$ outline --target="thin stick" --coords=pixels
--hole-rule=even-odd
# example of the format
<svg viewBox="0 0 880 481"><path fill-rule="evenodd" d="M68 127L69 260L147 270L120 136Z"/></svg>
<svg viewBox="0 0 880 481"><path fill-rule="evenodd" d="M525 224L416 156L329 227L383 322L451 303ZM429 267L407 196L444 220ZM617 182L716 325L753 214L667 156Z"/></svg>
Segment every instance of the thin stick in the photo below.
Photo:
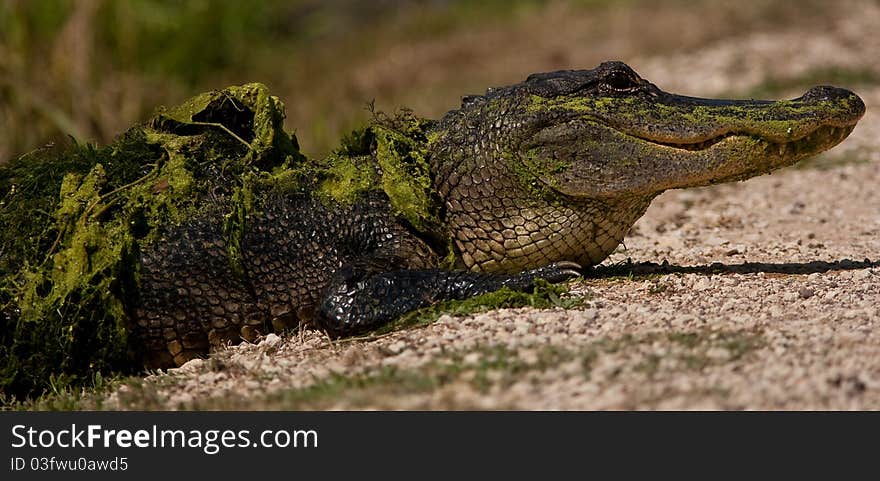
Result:
<svg viewBox="0 0 880 481"><path fill-rule="evenodd" d="M194 121L186 122L187 124L196 125L215 127L219 128L223 130L231 136L236 139L244 145L250 150L253 150L251 145L239 136L233 132L224 125L220 123L208 122Z"/></svg>

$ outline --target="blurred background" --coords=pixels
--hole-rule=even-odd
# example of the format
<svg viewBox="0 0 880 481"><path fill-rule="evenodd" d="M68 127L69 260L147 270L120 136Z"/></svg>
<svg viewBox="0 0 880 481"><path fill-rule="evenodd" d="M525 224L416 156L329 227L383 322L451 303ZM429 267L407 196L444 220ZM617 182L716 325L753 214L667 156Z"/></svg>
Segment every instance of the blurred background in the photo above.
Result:
<svg viewBox="0 0 880 481"><path fill-rule="evenodd" d="M287 128L295 131L306 154L321 155L333 148L340 135L368 119L367 104L374 100L377 109L390 111L406 105L425 117L435 117L458 106L462 94L482 93L487 87L519 82L530 73L565 68L590 68L607 59L621 59L664 89L692 95L775 97L800 94L809 84L832 83L851 88L876 88L880 74L877 63L880 8L877 1L658 0L493 0L473 2L454 0L272 0L245 2L211 0L0 0L0 162L50 142L69 138L106 143L136 121L147 119L158 105L173 105L202 91L252 81L264 82L287 105Z"/></svg>

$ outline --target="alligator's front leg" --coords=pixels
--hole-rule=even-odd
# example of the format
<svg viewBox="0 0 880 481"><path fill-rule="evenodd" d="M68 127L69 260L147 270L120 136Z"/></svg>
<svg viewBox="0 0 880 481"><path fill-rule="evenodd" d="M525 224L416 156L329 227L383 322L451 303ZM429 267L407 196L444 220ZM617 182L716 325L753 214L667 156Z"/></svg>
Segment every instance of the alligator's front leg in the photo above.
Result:
<svg viewBox="0 0 880 481"><path fill-rule="evenodd" d="M353 267L344 267L338 272L319 309L317 324L334 337L353 335L379 327L410 311L444 300L459 300L494 291L506 286L515 290L524 291L533 288L535 279L544 279L550 282L560 282L579 276L580 265L570 262L562 262L512 275L478 273L467 271L450 271L437 269L419 270L403 270L375 273Z"/></svg>

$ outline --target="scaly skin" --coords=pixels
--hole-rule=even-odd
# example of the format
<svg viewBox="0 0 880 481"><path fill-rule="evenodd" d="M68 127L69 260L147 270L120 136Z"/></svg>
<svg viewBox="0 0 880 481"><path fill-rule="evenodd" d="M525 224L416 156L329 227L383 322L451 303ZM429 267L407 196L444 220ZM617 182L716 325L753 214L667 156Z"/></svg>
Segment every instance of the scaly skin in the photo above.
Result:
<svg viewBox="0 0 880 481"><path fill-rule="evenodd" d="M247 216L240 236L228 228L240 204L221 182L197 217L164 229L154 243L132 243L137 274L131 276L134 294L120 296L146 364L155 367L176 366L217 346L303 323L344 337L375 328L411 310L442 300L464 298L506 287L528 290L539 277L556 283L577 275L579 266L595 265L610 255L655 197L665 190L746 179L784 167L836 145L846 137L864 112L864 104L854 93L831 87L815 87L798 99L777 102L705 100L665 93L620 62L607 62L592 70L532 74L525 82L464 99L462 107L427 125L427 135L386 139L397 134L377 123L367 130L373 153L348 151L323 163L320 174L304 169L305 185L273 195ZM222 109L216 118L166 119L149 128L156 139L195 134L226 121ZM246 122L237 119L225 130L245 144L250 143ZM389 162L403 146L408 149L409 164ZM158 183L148 195L161 195L167 184ZM234 101L219 98L218 110L229 102L240 112ZM6 312L10 326L17 313Z"/></svg>

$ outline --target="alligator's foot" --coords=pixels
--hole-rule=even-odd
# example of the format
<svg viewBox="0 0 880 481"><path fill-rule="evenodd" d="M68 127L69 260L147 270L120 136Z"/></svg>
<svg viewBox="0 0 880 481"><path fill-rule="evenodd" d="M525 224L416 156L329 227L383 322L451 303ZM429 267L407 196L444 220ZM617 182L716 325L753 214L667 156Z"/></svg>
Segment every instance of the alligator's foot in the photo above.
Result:
<svg viewBox="0 0 880 481"><path fill-rule="evenodd" d="M551 283L559 283L582 276L582 266L574 262L566 261L554 263L540 268L525 271L515 276L521 283L521 287L517 290L526 290L534 286L534 279L543 279ZM515 288L513 284L506 284L508 287Z"/></svg>
<svg viewBox="0 0 880 481"><path fill-rule="evenodd" d="M477 273L468 271L424 270L402 270L390 272L370 273L352 268L341 269L323 301L316 319L318 326L334 336L346 336L374 329L389 322L410 311L444 300L459 300L494 291L504 287L524 291L532 289L536 279L543 279L553 283L561 282L580 276L580 265L572 262L560 262L540 268L529 270L513 275Z"/></svg>

